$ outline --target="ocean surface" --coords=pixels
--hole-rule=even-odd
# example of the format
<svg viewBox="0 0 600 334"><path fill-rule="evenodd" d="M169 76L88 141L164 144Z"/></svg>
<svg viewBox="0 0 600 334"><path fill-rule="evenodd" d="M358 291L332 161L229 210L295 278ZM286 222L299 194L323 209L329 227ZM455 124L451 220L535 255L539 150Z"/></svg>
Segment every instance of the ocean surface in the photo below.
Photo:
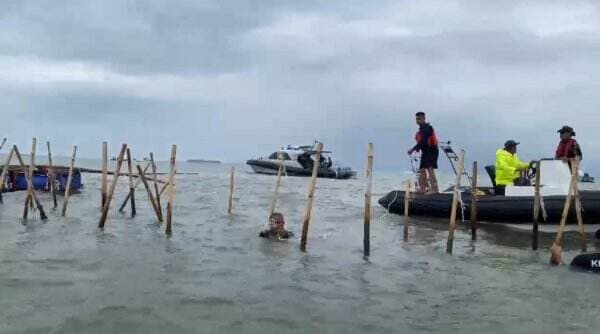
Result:
<svg viewBox="0 0 600 334"><path fill-rule="evenodd" d="M104 231L97 228L100 212L100 174L84 174L85 190L71 197L66 218L60 217L60 210L52 211L49 194L38 194L50 215L48 222L40 221L38 212L25 224L20 220L25 192L5 194L0 210L0 333L418 333L598 333L600 326L600 275L571 270L568 266L552 267L548 265L553 234L542 234L540 251L530 251L530 234L496 226L481 228L478 241L472 242L466 226L461 223L457 231L453 257L445 253L448 219L411 219L409 242L402 241L403 217L389 214L375 202L389 190L400 188L405 172L375 172L374 183L371 258L362 258L364 188L364 171L354 180L318 180L306 254L300 251L299 237L288 241L269 241L256 236L266 223L276 177L252 174L245 165L236 165L234 214L227 215L230 164L178 164L178 171L200 173L176 176L173 236L167 237L152 211L142 185L136 190L138 215L130 219L128 208L122 215L116 211L127 192L127 178L121 177ZM307 200L308 178L284 177L277 209L285 215L288 229L300 236L303 213ZM567 235L564 259L569 262L579 251L575 234ZM591 240L590 251L599 249L598 240ZM86 167L99 167L96 161L85 161ZM159 170L166 173L169 167L161 162Z"/></svg>

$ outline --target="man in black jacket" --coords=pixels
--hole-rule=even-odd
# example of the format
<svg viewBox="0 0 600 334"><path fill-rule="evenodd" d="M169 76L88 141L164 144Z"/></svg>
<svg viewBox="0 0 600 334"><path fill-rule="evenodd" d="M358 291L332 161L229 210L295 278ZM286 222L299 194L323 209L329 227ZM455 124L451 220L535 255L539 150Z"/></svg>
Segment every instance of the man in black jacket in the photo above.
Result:
<svg viewBox="0 0 600 334"><path fill-rule="evenodd" d="M426 122L426 116L424 112L418 112L416 115L416 122L419 127L419 130L415 137L417 144L407 153L411 155L415 152L421 152L421 158L419 170L419 191L429 194L434 194L439 192L435 171L438 167L438 159L439 155L438 140L435 131L431 125Z"/></svg>

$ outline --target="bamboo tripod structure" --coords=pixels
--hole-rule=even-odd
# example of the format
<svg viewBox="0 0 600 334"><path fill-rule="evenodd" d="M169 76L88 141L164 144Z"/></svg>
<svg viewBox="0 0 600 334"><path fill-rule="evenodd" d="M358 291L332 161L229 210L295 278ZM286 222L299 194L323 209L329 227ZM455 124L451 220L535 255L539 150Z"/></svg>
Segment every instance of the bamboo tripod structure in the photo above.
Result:
<svg viewBox="0 0 600 334"><path fill-rule="evenodd" d="M454 191L452 204L450 221L449 225L449 229L446 252L452 255L454 238L454 234L456 227L456 222L458 206L460 191L461 179L464 169L465 151L461 150L458 163L456 177L454 187Z"/></svg>

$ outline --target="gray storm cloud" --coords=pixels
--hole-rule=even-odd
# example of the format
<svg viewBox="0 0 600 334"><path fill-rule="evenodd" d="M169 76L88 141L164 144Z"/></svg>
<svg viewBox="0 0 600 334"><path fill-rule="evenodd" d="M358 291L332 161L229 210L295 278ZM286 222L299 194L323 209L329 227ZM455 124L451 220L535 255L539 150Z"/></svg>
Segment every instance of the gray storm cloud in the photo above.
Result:
<svg viewBox="0 0 600 334"><path fill-rule="evenodd" d="M600 5L595 1L550 2L546 1L513 1L491 2L461 1L175 1L65 1L59 2L3 1L0 16L0 110L2 135L24 146L32 136L52 140L58 152L67 155L72 144L80 145L83 156L99 156L101 140L109 140L115 148L124 141L141 151L164 151L165 157L170 143L179 143L183 157L202 157L238 161L264 153L289 143L307 143L318 137L342 160L358 167L363 165L367 141L376 143L378 168L406 168L404 153L412 143L414 111L425 110L441 136L466 149L470 158L491 163L495 149L510 137L522 142L522 158L531 159L552 156L557 140L556 130L565 123L575 127L584 150L586 168L599 171L600 137L597 133L600 66Z"/></svg>

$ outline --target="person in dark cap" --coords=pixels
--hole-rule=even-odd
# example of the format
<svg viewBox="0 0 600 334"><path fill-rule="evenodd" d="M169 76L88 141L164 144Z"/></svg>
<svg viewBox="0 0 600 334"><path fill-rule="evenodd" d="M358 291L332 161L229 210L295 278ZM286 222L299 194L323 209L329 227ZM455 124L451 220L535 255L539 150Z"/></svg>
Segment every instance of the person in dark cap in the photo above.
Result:
<svg viewBox="0 0 600 334"><path fill-rule="evenodd" d="M580 147L576 140L573 138L576 134L573 128L569 126L564 126L557 131L560 135L560 141L556 151L555 158L560 160L567 161L574 159L582 160L582 152Z"/></svg>
<svg viewBox="0 0 600 334"><path fill-rule="evenodd" d="M514 185L517 180L519 180L521 173L525 171L529 168L529 164L524 162L520 161L517 155L517 147L520 143L513 140L509 140L504 144L504 148L498 149L496 153L495 173L496 171L495 181L496 185L494 194L504 196L505 194L505 189L507 185Z"/></svg>
<svg viewBox="0 0 600 334"><path fill-rule="evenodd" d="M426 116L424 112L418 112L416 115L416 122L419 127L419 130L415 137L417 143L413 148L408 151L409 156L415 152L421 152L421 158L419 170L419 191L423 193L434 194L439 192L435 171L438 167L438 159L439 155L438 140L434 129L426 120Z"/></svg>

